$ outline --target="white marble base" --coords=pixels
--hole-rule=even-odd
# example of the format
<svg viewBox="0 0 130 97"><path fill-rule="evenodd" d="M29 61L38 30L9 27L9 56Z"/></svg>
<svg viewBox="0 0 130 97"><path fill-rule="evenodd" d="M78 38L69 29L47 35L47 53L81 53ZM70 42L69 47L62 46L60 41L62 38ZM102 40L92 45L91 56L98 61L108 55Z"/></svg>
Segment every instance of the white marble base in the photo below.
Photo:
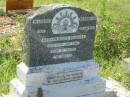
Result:
<svg viewBox="0 0 130 97"><path fill-rule="evenodd" d="M92 60L87 61L59 64L50 65L35 67L28 68L24 63L19 64L17 68L17 78L13 79L10 83L10 92L12 96L13 97L104 97L105 93L105 81L101 79L98 75L99 65L94 62L96 61Z"/></svg>
<svg viewBox="0 0 130 97"><path fill-rule="evenodd" d="M101 97L129 97L130 97L130 91L127 90L117 82L114 80L110 78L104 80L106 80L106 90L103 94L103 92L95 94L84 96L82 97L100 97L102 96L100 95L105 95ZM16 97L18 96L13 96L10 94L6 95L4 95L0 96L1 97Z"/></svg>
<svg viewBox="0 0 130 97"><path fill-rule="evenodd" d="M88 60L90 61L76 62L60 64L49 65L36 67L37 68L31 67L33 68L29 68L23 63L19 64L17 67L17 78L24 84L28 86L36 85L49 84L59 83L82 79L89 80L94 77L98 76L99 65L94 62L96 61L92 60ZM48 79L51 77L52 79ZM52 78L53 76L54 78ZM48 82L49 81L51 82Z"/></svg>
<svg viewBox="0 0 130 97"><path fill-rule="evenodd" d="M34 87L30 86L25 86L17 79L13 79L11 82L11 93L13 97L28 97L29 94L30 96L31 97L37 97L38 89L40 88L43 92L44 97L95 97L93 96L88 96L90 95L100 95L99 97L103 97L105 96L101 96L100 93L101 94L105 92L105 81L104 81L97 77L97 78L94 79L89 82L84 80L81 80L69 82L57 84L49 85L42 85L32 86Z"/></svg>

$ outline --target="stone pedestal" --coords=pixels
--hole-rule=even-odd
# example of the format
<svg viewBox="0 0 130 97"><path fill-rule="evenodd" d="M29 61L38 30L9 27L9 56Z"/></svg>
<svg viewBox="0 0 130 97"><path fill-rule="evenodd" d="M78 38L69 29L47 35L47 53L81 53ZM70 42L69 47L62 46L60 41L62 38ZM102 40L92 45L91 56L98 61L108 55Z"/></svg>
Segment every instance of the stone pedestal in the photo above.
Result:
<svg viewBox="0 0 130 97"><path fill-rule="evenodd" d="M10 93L12 96L13 97L104 97L105 93L105 81L102 80L98 75L99 65L94 62L96 61L92 60L88 60L90 61L86 61L67 63L50 65L46 65L37 67L33 67L29 68L23 63L19 64L17 67L17 78L13 79L10 83L10 89L11 89Z"/></svg>

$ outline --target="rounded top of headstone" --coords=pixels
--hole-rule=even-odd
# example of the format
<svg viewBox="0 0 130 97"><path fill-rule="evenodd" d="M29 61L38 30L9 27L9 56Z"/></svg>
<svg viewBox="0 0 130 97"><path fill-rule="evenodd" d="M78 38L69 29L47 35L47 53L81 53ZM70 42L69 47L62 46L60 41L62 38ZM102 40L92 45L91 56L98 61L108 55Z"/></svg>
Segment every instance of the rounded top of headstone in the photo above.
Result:
<svg viewBox="0 0 130 97"><path fill-rule="evenodd" d="M55 3L53 4L45 5L40 8L37 10L35 10L26 15L28 19L29 17L31 19L38 15L39 15L46 13L48 11L49 11L60 8L75 8L80 9L82 8L71 6L73 5L67 4L61 4ZM91 12L95 17L96 15L94 13L87 9L81 9L88 12Z"/></svg>

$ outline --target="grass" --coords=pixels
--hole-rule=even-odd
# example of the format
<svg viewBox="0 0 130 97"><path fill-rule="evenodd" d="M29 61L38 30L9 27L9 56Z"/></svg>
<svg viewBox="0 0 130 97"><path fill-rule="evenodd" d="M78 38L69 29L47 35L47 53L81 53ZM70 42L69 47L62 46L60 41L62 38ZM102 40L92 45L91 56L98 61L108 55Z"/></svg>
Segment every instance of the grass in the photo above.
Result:
<svg viewBox="0 0 130 97"><path fill-rule="evenodd" d="M1 17L0 18L5 19L5 21L1 22L0 28L1 27L7 23L11 19L16 22L19 22L20 24L20 28L15 31L15 33L13 32L6 32L4 35L0 36L0 51L1 49L0 54L0 88L1 86L0 90L0 94L4 93L8 91L9 91L9 81L13 78L15 77L16 73L16 65L20 63L22 60L22 55L23 55L21 51L18 50L21 49L22 49L23 45L22 41L23 39L22 35L23 33L23 27L24 17L22 16L16 16L14 17L7 17L9 18L3 17L5 18Z"/></svg>
<svg viewBox="0 0 130 97"><path fill-rule="evenodd" d="M38 6L53 3L66 3L86 9L90 9L92 11L96 14L98 18L97 27L97 31L95 44L94 53L94 58L100 65L100 75L104 77L108 77L109 76L113 78L118 81L128 89L130 90L130 71L123 68L122 67L122 59L127 57L130 56L130 14L128 9L130 9L130 0L79 0L35 0L35 4L33 5ZM17 49L22 49L23 47L23 40L22 36L23 30L24 20L24 16L18 15L19 16L10 17L10 18L20 23L21 28L20 32L16 34L16 39L14 42L12 39L12 35L10 32L2 36L0 36L0 48L5 50L8 52L0 54L0 93L4 93L8 92L8 84L11 79L15 77L16 71L16 65L21 62L23 58L22 57L23 53L14 50ZM0 6L3 6L2 2L4 1L0 0ZM0 25L3 25L3 22L1 22Z"/></svg>
<svg viewBox="0 0 130 97"><path fill-rule="evenodd" d="M0 0L0 9L2 6L3 8L5 4L5 0Z"/></svg>

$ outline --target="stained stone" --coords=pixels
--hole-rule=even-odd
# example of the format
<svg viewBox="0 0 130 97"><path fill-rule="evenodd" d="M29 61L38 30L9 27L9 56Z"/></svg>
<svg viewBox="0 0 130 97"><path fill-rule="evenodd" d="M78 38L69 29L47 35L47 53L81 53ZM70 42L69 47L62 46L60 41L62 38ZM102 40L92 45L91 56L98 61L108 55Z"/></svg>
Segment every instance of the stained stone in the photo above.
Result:
<svg viewBox="0 0 130 97"><path fill-rule="evenodd" d="M26 54L25 63L30 67L41 66L46 65L63 63L68 62L78 62L92 59L93 55L93 49L95 36L96 24L96 17L94 13L87 10L85 10L67 5L52 5L41 8L27 15L25 29L25 48Z"/></svg>

